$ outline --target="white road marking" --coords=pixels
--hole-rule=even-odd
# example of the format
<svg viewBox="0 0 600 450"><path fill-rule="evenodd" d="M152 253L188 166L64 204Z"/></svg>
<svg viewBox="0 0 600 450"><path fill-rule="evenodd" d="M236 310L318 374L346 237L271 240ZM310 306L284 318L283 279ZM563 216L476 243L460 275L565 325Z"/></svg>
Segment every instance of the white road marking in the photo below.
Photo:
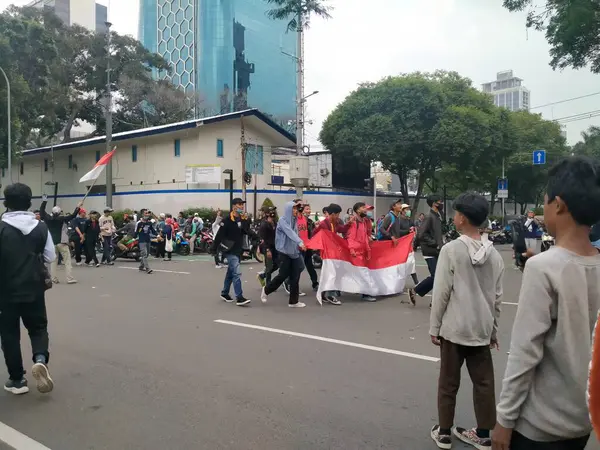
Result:
<svg viewBox="0 0 600 450"><path fill-rule="evenodd" d="M401 356L433 362L439 362L439 358L396 350L387 348L379 347L357 343L335 339L313 335L266 327L231 321L218 319L213 322L224 324L270 332L290 336L303 338L342 345L352 347L368 350L391 354L397 356Z"/></svg>
<svg viewBox="0 0 600 450"><path fill-rule="evenodd" d="M152 268L153 272L169 273L180 274L189 275L192 273L188 272L174 271L157 269L153 269ZM134 270L139 271L139 269L135 267L119 266L117 267L120 269Z"/></svg>
<svg viewBox="0 0 600 450"><path fill-rule="evenodd" d="M0 423L0 441L8 445L16 450L50 450L49 448L1 422Z"/></svg>
<svg viewBox="0 0 600 450"><path fill-rule="evenodd" d="M502 302L502 304L507 305L518 306L518 303L506 302Z"/></svg>

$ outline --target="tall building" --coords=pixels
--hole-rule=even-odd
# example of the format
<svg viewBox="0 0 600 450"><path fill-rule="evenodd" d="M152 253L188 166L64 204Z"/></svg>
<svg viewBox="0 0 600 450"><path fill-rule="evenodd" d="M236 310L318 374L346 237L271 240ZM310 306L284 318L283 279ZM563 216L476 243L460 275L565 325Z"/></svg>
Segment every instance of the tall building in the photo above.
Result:
<svg viewBox="0 0 600 450"><path fill-rule="evenodd" d="M139 40L150 50L158 53L170 62L174 72L156 74L160 77L168 79L188 92L196 92L203 102L201 108L207 112L222 113L256 107L282 121L295 119L296 67L294 58L283 53L295 54L296 42L296 33L287 31L287 22L269 19L266 13L269 7L265 0L140 0Z"/></svg>
<svg viewBox="0 0 600 450"><path fill-rule="evenodd" d="M530 106L530 91L521 84L523 80L513 75L512 69L506 71L498 72L496 80L482 85L483 92L491 94L494 98L494 104L500 107L504 107L512 111L523 110L529 110Z"/></svg>
<svg viewBox="0 0 600 450"><path fill-rule="evenodd" d="M26 6L41 8L47 8L53 10L56 15L65 23L69 25L76 24L98 32L106 32L107 11L107 7L96 3L95 0L34 0Z"/></svg>

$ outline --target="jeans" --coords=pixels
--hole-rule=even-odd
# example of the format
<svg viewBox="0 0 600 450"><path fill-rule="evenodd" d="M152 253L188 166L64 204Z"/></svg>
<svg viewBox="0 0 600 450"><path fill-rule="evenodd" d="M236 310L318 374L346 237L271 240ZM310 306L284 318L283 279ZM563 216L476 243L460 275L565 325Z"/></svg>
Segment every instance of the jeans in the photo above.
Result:
<svg viewBox="0 0 600 450"><path fill-rule="evenodd" d="M268 295L273 292L274 292L288 279L290 291L289 304L297 304L299 297L299 282L301 273L304 269L304 261L302 257L292 258L285 254L279 252L279 270L278 274L265 288L265 293Z"/></svg>
<svg viewBox="0 0 600 450"><path fill-rule="evenodd" d="M149 270L150 268L148 264L148 257L150 253L150 242L139 242L139 246L141 259L140 264L140 270Z"/></svg>
<svg viewBox="0 0 600 450"><path fill-rule="evenodd" d="M102 236L103 252L102 262L107 263L111 262L112 237L110 236Z"/></svg>
<svg viewBox="0 0 600 450"><path fill-rule="evenodd" d="M422 281L415 287L415 291L418 295L422 297L429 293L433 289L435 274L437 263L438 257L425 258L430 274L431 275Z"/></svg>
<svg viewBox="0 0 600 450"><path fill-rule="evenodd" d="M511 441L510 450L584 450L590 437L589 435L578 438L552 442L537 442L529 439L514 430Z"/></svg>
<svg viewBox="0 0 600 450"><path fill-rule="evenodd" d="M224 295L229 295L230 290L232 283L234 289L235 297L239 298L243 296L241 277L240 256L231 254L225 254L224 256L227 260L228 264L227 271L225 276L223 289L221 293Z"/></svg>
<svg viewBox="0 0 600 450"><path fill-rule="evenodd" d="M42 294L32 302L22 303L5 302L0 309L0 337L3 352L10 379L20 381L23 377L24 373L20 339L20 321L22 321L29 334L34 362L37 355L44 355L47 364L49 360L49 339L47 329L47 319L44 295Z"/></svg>
<svg viewBox="0 0 600 450"><path fill-rule="evenodd" d="M69 245L67 244L61 243L56 245L55 246L55 250L58 255L62 256L62 260L65 267L66 277L67 282L75 280L72 274L72 264ZM58 267L58 258L51 263L51 277L54 282L58 282L58 275L57 271Z"/></svg>

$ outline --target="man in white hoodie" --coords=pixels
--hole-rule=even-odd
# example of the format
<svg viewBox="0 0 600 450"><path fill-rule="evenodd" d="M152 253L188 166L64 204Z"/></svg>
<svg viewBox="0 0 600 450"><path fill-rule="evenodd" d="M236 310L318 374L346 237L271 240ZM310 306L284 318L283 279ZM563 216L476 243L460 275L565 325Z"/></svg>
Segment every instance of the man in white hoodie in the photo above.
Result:
<svg viewBox="0 0 600 450"><path fill-rule="evenodd" d="M7 186L4 191L6 211L2 216L0 228L0 338L9 377L3 389L14 394L23 394L29 391L24 373L20 342L20 322L22 321L30 337L34 364L31 372L37 383L38 390L43 393L49 393L53 388L53 382L48 372L49 346L45 300L45 290L50 282L44 263L50 263L56 258L55 247L50 233L46 224L36 219L35 214L26 211L31 207L32 190L26 185L18 183Z"/></svg>
<svg viewBox="0 0 600 450"><path fill-rule="evenodd" d="M500 311L504 265L502 258L488 239L486 234L480 235L479 227L487 218L489 207L486 199L478 194L466 193L456 197L453 207L455 211L454 223L461 236L442 247L437 265L430 319L430 332L432 343L441 348L441 361L438 388L438 405L439 423L432 428L430 435L440 449L451 449L451 431L459 439L479 449L491 449L490 430L494 428L496 419L493 363L490 349L498 345L496 336ZM454 427L456 399L461 379L461 369L465 361L474 387L473 392L477 427L470 429Z"/></svg>

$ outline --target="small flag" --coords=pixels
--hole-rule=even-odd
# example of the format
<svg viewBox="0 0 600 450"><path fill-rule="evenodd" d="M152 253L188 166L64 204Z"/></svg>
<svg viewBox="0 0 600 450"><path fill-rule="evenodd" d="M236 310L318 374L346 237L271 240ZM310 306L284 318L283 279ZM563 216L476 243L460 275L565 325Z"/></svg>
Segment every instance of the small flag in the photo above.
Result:
<svg viewBox="0 0 600 450"><path fill-rule="evenodd" d="M79 182L82 183L98 179L98 178L112 158L116 150L116 146L108 153L104 154L92 169L82 177L80 178Z"/></svg>

